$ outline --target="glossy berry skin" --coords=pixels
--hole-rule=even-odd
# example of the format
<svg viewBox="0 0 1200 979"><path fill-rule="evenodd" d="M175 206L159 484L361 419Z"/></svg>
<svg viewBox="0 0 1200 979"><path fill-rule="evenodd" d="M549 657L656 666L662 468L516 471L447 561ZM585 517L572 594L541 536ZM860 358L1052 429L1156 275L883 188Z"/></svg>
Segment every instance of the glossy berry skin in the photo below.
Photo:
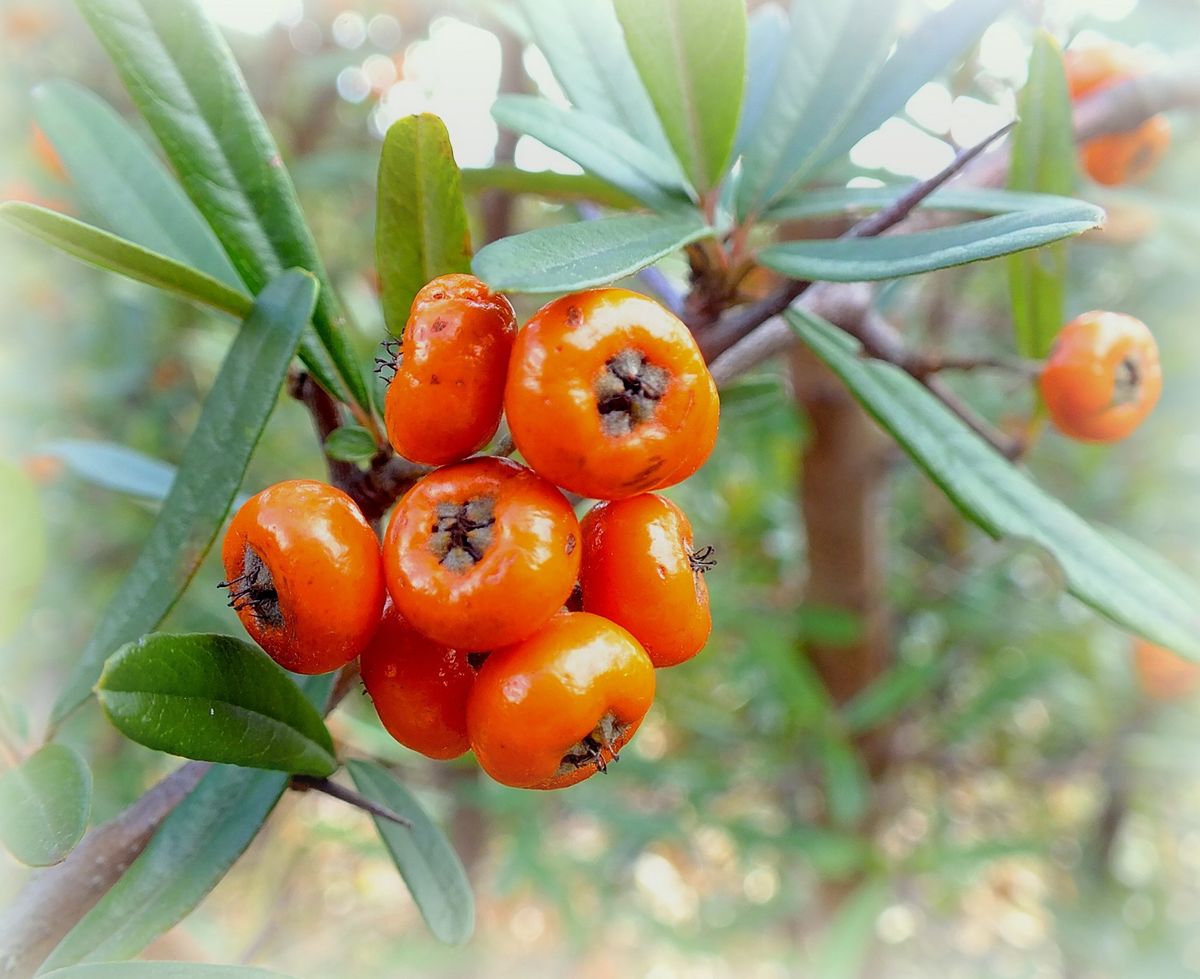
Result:
<svg viewBox="0 0 1200 979"><path fill-rule="evenodd" d="M1170 125L1164 116L1155 115L1131 131L1103 135L1088 141L1080 150L1081 164L1090 177L1099 183L1110 186L1136 182L1147 176L1164 156L1170 144ZM1065 66L1070 96L1074 100L1083 98L1136 76L1140 71L1134 52L1120 45L1111 44L1068 50L1065 55Z"/></svg>
<svg viewBox="0 0 1200 979"><path fill-rule="evenodd" d="M1151 699L1165 702L1186 699L1200 688L1200 664L1183 658L1172 651L1139 638L1135 641L1134 656L1134 668L1139 687Z"/></svg>
<svg viewBox="0 0 1200 979"><path fill-rule="evenodd" d="M417 462L440 466L462 459L483 448L498 430L506 373L516 331L514 311L506 298L491 291L472 275L450 274L433 279L417 293L402 337L400 353L385 401L385 421L390 443L400 455Z"/></svg>
<svg viewBox="0 0 1200 979"><path fill-rule="evenodd" d="M582 496L603 499L619 499L679 482L701 466L715 443L719 410L716 388L692 336L684 324L661 305L644 296L622 289L597 289L565 296L541 308L517 336L505 390L505 407L514 442L530 466L547 479Z"/></svg>
<svg viewBox="0 0 1200 979"><path fill-rule="evenodd" d="M458 757L470 749L466 728L466 708L468 695L475 682L475 672L465 654L427 638L418 632L389 604L385 610L382 623L360 658L361 678L383 725L399 743L429 757L442 760Z"/></svg>
<svg viewBox="0 0 1200 979"><path fill-rule="evenodd" d="M578 519L561 492L527 468L507 459L484 457L440 469L420 480L396 505L384 539L384 563L387 587L399 612L418 630L438 642L465 651L487 650L522 640L540 628L564 604L576 581L580 559Z"/></svg>
<svg viewBox="0 0 1200 979"><path fill-rule="evenodd" d="M1118 313L1095 311L1079 315L1061 330L1043 370L1040 382L1042 395L1054 424L1066 435L1083 441L1108 442L1124 439L1150 414L1160 395L1162 382L1157 346L1147 327L1136 318Z"/></svg>
<svg viewBox="0 0 1200 979"><path fill-rule="evenodd" d="M685 514L673 502L649 493L622 500L597 504L582 521L583 551L580 575L583 609L614 621L632 634L643 647L656 667L674 666L691 658L704 647L712 628L707 586L702 575L708 564L694 553L692 528Z"/></svg>
<svg viewBox="0 0 1200 979"><path fill-rule="evenodd" d="M385 594L379 540L350 497L338 489L317 481L293 480L276 484L248 499L233 518L223 542L222 556L233 607L250 636L285 669L304 674L321 674L337 669L354 659L370 641L380 622Z"/></svg>
<svg viewBox="0 0 1200 979"><path fill-rule="evenodd" d="M654 666L635 639L614 623L589 613L561 611L538 632L523 642L492 653L482 667L468 701L467 722L471 743L481 767L494 779L509 786L540 789L562 788L605 770L636 731L654 699L655 682Z"/></svg>

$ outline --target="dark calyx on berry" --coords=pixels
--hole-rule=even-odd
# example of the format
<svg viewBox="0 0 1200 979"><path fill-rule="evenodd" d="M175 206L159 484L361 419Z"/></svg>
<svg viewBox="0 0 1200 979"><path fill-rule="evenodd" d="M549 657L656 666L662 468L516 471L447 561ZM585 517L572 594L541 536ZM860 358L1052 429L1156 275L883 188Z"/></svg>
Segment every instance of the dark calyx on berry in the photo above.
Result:
<svg viewBox="0 0 1200 979"><path fill-rule="evenodd" d="M670 381L670 375L664 368L654 365L639 351L633 348L626 348L605 363L605 369L594 386L603 432L611 436L627 435L637 426L653 418L657 402L664 396Z"/></svg>
<svg viewBox="0 0 1200 979"><path fill-rule="evenodd" d="M619 761L617 750L612 746L619 742L628 726L619 722L611 711L603 716L592 731L565 752L555 775L561 777L588 765L593 766L603 774L607 772L608 763Z"/></svg>
<svg viewBox="0 0 1200 979"><path fill-rule="evenodd" d="M221 581L218 586L231 590L228 606L239 612L249 609L259 623L274 628L282 628L284 624L277 591L270 570L255 549L247 543L244 550L242 575L229 581Z"/></svg>
<svg viewBox="0 0 1200 979"><path fill-rule="evenodd" d="M494 497L477 497L464 503L446 502L437 504L436 513L437 521L433 526L428 546L442 565L453 571L466 571L480 561L493 540L494 511L496 501Z"/></svg>

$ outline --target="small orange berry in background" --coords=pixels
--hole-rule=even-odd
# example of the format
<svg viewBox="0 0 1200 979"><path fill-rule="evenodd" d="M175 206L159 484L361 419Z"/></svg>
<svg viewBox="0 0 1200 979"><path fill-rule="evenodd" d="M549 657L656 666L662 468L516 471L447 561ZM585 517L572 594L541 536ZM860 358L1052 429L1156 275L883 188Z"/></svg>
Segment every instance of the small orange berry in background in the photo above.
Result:
<svg viewBox="0 0 1200 979"><path fill-rule="evenodd" d="M312 480L293 480L276 484L250 498L234 516L223 542L222 556L232 605L250 636L280 665L296 673L317 674L333 671L357 657L379 627L385 594L379 540L350 497L334 487Z"/></svg>
<svg viewBox="0 0 1200 979"><path fill-rule="evenodd" d="M385 420L390 442L399 454L419 463L442 465L462 459L483 448L499 428L506 372L516 330L515 316L508 300L471 275L453 274L436 277L417 293L402 337L400 355L385 400Z"/></svg>
<svg viewBox="0 0 1200 979"><path fill-rule="evenodd" d="M694 552L692 528L685 514L674 503L659 496L648 494L596 505L582 521L583 553L580 576L583 609L610 619L630 632L641 644L656 667L679 665L700 651L708 639L712 624L707 588L702 575L711 565L710 552Z"/></svg>
<svg viewBox="0 0 1200 979"><path fill-rule="evenodd" d="M1075 318L1060 331L1040 378L1041 393L1054 423L1067 436L1084 441L1109 442L1127 437L1149 415L1160 397L1162 382L1157 345L1145 324L1131 316L1112 312L1092 311Z"/></svg>
<svg viewBox="0 0 1200 979"><path fill-rule="evenodd" d="M452 759L470 750L466 727L466 708L468 695L475 681L475 671L466 654L438 643L420 634L390 604L385 609L382 624L360 658L361 678L383 725L399 743L433 759Z"/></svg>
<svg viewBox="0 0 1200 979"><path fill-rule="evenodd" d="M68 174L58 153L42 128L35 124L31 126L30 143L32 153L46 172L53 177L61 181L69 180Z"/></svg>
<svg viewBox="0 0 1200 979"><path fill-rule="evenodd" d="M425 636L461 650L478 651L518 642L538 630L566 601L577 578L580 558L578 521L566 499L556 488L525 467L506 459L484 457L445 467L421 479L396 505L385 535L383 551L387 587L400 614Z"/></svg>
<svg viewBox="0 0 1200 979"><path fill-rule="evenodd" d="M690 331L676 316L646 296L610 287L567 295L544 306L517 335L505 390L505 407L514 442L530 466L542 476L567 490L592 498L617 499L680 482L703 464L715 442L719 409L716 388Z"/></svg>
<svg viewBox="0 0 1200 979"><path fill-rule="evenodd" d="M1165 117L1158 114L1131 131L1103 135L1088 141L1080 150L1080 163L1092 179L1107 186L1136 182L1147 176L1161 160L1169 147L1171 135L1170 126ZM1134 52L1120 45L1106 44L1068 50L1064 57L1069 92L1072 100L1078 100L1136 76L1141 69Z"/></svg>
<svg viewBox="0 0 1200 979"><path fill-rule="evenodd" d="M625 630L603 618L588 613L562 611L527 641L493 652L481 668L468 702L467 722L471 743L481 767L495 780L513 787L547 789L569 786L607 769L636 731L652 703L655 689L654 667L637 641Z"/></svg>
<svg viewBox="0 0 1200 979"><path fill-rule="evenodd" d="M1161 701L1184 699L1196 692L1200 685L1200 664L1186 659L1167 649L1139 638L1135 641L1134 656L1135 672L1139 687L1150 698Z"/></svg>

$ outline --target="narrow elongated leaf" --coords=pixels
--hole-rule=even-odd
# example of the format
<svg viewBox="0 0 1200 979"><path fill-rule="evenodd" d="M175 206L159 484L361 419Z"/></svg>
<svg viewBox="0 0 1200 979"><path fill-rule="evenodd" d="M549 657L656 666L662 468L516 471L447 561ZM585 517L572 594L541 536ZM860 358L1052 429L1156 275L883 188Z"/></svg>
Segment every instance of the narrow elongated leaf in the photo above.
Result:
<svg viewBox="0 0 1200 979"><path fill-rule="evenodd" d="M824 149L819 167L829 163L846 153L862 138L900 111L915 92L961 58L985 30L1015 0L955 0L945 7L930 14L911 32L899 40L893 53L877 72L835 140Z"/></svg>
<svg viewBox="0 0 1200 979"><path fill-rule="evenodd" d="M52 743L44 746L18 766L0 775L0 842L21 862L34 866L47 866L62 862L83 836L90 815L92 779L86 761L73 749L60 743Z"/></svg>
<svg viewBox="0 0 1200 979"><path fill-rule="evenodd" d="M450 944L461 944L469 938L474 928L475 913L473 892L461 862L443 833L432 821L410 792L386 769L372 762L353 760L347 763L347 768L358 790L369 799L408 819L412 824L411 828L373 816L377 829L432 934L440 941Z"/></svg>
<svg viewBox="0 0 1200 979"><path fill-rule="evenodd" d="M782 198L763 215L765 221L791 221L814 217L832 216L846 212L871 211L886 207L911 189L911 184L873 188L834 188L806 191ZM918 206L930 210L963 211L984 214L999 214L1043 210L1076 203L1072 198L991 188L945 188L937 191L922 200Z"/></svg>
<svg viewBox="0 0 1200 979"><path fill-rule="evenodd" d="M133 99L163 147L183 187L216 234L245 284L255 294L288 267L311 271L322 285L312 323L331 364L309 364L319 380L337 393L342 389L333 378L339 375L351 398L366 409L371 403L360 365L343 331L344 314L330 286L279 151L227 45L198 0L76 0L79 7L114 63Z"/></svg>
<svg viewBox="0 0 1200 979"><path fill-rule="evenodd" d="M1089 204L1078 202L1058 207L1005 214L954 226L907 234L876 237L794 241L768 247L759 255L762 264L792 278L844 282L871 281L917 274L991 258L1038 247L1102 225L1105 212Z"/></svg>
<svg viewBox="0 0 1200 979"><path fill-rule="evenodd" d="M590 0L586 4L573 0L520 0L520 6L530 25L534 38L571 103L583 113L616 125L664 160L671 156L670 148L658 117L630 56L611 0Z"/></svg>
<svg viewBox="0 0 1200 979"><path fill-rule="evenodd" d="M281 973L253 967L199 964L190 962L156 962L143 962L98 963L69 967L45 974L45 979L289 979Z"/></svg>
<svg viewBox="0 0 1200 979"><path fill-rule="evenodd" d="M944 675L948 661L944 657L920 664L900 663L894 666L846 704L841 711L843 722L851 733L863 733L893 720L901 711L929 693Z"/></svg>
<svg viewBox="0 0 1200 979"><path fill-rule="evenodd" d="M483 168L466 168L461 171L462 186L468 194L490 189L504 190L516 194L533 194L553 200L585 200L612 208L627 209L637 206L636 199L618 190L605 181L591 174L565 174L549 170L535 171L524 170L514 166L502 164Z"/></svg>
<svg viewBox="0 0 1200 979"><path fill-rule="evenodd" d="M631 55L676 156L694 187L703 194L719 182L730 159L737 130L746 73L746 10L743 0L660 0L651 4L640 0L615 0L615 7Z"/></svg>
<svg viewBox="0 0 1200 979"><path fill-rule="evenodd" d="M495 289L517 292L563 292L609 283L636 272L678 249L713 233L696 214L671 217L652 215L620 216L536 230L497 241L479 250L473 264L475 273Z"/></svg>
<svg viewBox="0 0 1200 979"><path fill-rule="evenodd" d="M869 880L847 896L837 910L816 947L809 975L823 979L857 979L864 974L864 967L871 953L877 918L886 906L891 893L891 886L883 880Z"/></svg>
<svg viewBox="0 0 1200 979"><path fill-rule="evenodd" d="M305 272L293 271L286 273L263 290L237 335L207 399L197 425L183 453L177 477L138 558L102 616L52 711L52 724L57 724L87 698L104 662L116 648L151 631L174 606L211 545L242 480L249 459L278 396L279 389L302 331L311 317L318 284Z"/></svg>
<svg viewBox="0 0 1200 979"><path fill-rule="evenodd" d="M7 640L23 621L36 597L47 566L49 549L46 519L39 489L29 473L20 466L0 457L0 511L5 517L0 523L0 552L5 558L0 564L0 642Z"/></svg>
<svg viewBox="0 0 1200 979"><path fill-rule="evenodd" d="M738 187L737 208L741 217L759 214L767 205L812 174L838 136L886 56L897 7L891 0L796 0L791 9L791 32L787 49L763 118L768 122L758 127L756 138L745 148L742 176Z"/></svg>
<svg viewBox="0 0 1200 979"><path fill-rule="evenodd" d="M1149 569L1144 567L1054 497L1039 488L1031 478L989 446L912 377L889 364L861 358L858 344L824 321L795 310L788 318L805 343L844 381L851 392L964 514L991 536L1029 541L1042 548L1059 564L1072 594L1115 623L1189 658L1200 659L1200 606Z"/></svg>
<svg viewBox="0 0 1200 979"><path fill-rule="evenodd" d="M147 846L117 882L61 941L41 968L44 972L86 962L102 962L132 957L194 909L227 872L255 836L287 786L287 774L228 766L214 766L165 820ZM333 675L304 678L299 685L314 707L323 708L333 684Z"/></svg>
<svg viewBox="0 0 1200 979"><path fill-rule="evenodd" d="M862 760L855 748L840 731L828 731L821 736L819 751L819 762L823 775L828 813L835 826L849 827L858 823L866 813L869 800L869 778Z"/></svg>
<svg viewBox="0 0 1200 979"><path fill-rule="evenodd" d="M63 79L40 84L33 92L34 113L38 123L54 147L85 207L104 227L138 245L195 268L238 292L245 288L213 232L166 167L125 120L108 103L84 87Z"/></svg>
<svg viewBox="0 0 1200 979"><path fill-rule="evenodd" d="M112 723L128 737L146 746L192 759L325 777L337 769L332 740L320 716L281 667L257 646L229 636L152 634L120 648L107 660L96 689L100 703Z"/></svg>
<svg viewBox="0 0 1200 979"><path fill-rule="evenodd" d="M87 263L120 274L188 300L242 318L251 308L252 300L246 293L189 266L72 218L36 205L20 202L0 203L0 219L9 224Z"/></svg>
<svg viewBox="0 0 1200 979"><path fill-rule="evenodd" d="M162 500L168 495L177 471L174 466L124 446L109 442L86 440L58 440L39 446L39 451L62 461L73 474L90 483L125 494L148 500Z"/></svg>
<svg viewBox="0 0 1200 979"><path fill-rule="evenodd" d="M501 125L539 140L576 162L585 170L651 207L662 209L677 207L687 199L687 193L673 167L614 125L586 115L579 110L563 108L537 97L509 95L498 98L491 112Z"/></svg>
<svg viewBox="0 0 1200 979"><path fill-rule="evenodd" d="M756 8L749 17L747 37L747 79L734 152L740 153L752 142L774 89L779 72L788 48L790 29L788 17L783 8L776 3L768 2Z"/></svg>
<svg viewBox="0 0 1200 979"><path fill-rule="evenodd" d="M437 275L470 271L471 243L457 165L445 126L436 115L424 114L405 117L392 125L385 138L379 163L376 238L377 269L381 280L383 309L389 331L398 337L403 331L416 292Z"/></svg>
<svg viewBox="0 0 1200 979"><path fill-rule="evenodd" d="M1008 187L1018 191L1037 191L1056 194L1069 194L1075 185L1075 150L1071 108L1061 51L1053 37L1042 31L1035 40L1029 67L1028 80L1018 99L1019 123L1015 129ZM1041 250L1008 258L1011 303L1017 352L1029 358L1045 358L1063 321L1068 257L1066 244L1057 244Z"/></svg>

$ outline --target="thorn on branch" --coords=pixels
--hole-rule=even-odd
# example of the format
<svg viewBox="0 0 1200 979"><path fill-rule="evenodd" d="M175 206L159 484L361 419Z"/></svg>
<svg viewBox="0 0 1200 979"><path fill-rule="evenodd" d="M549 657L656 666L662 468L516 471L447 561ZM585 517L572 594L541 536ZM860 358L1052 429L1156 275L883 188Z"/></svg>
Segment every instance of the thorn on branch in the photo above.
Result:
<svg viewBox="0 0 1200 979"><path fill-rule="evenodd" d="M291 787L297 791L316 791L346 803L371 815L411 829L413 822L389 809L370 800L353 790L340 785L327 778L319 778L303 775L294 775L291 780Z"/></svg>

